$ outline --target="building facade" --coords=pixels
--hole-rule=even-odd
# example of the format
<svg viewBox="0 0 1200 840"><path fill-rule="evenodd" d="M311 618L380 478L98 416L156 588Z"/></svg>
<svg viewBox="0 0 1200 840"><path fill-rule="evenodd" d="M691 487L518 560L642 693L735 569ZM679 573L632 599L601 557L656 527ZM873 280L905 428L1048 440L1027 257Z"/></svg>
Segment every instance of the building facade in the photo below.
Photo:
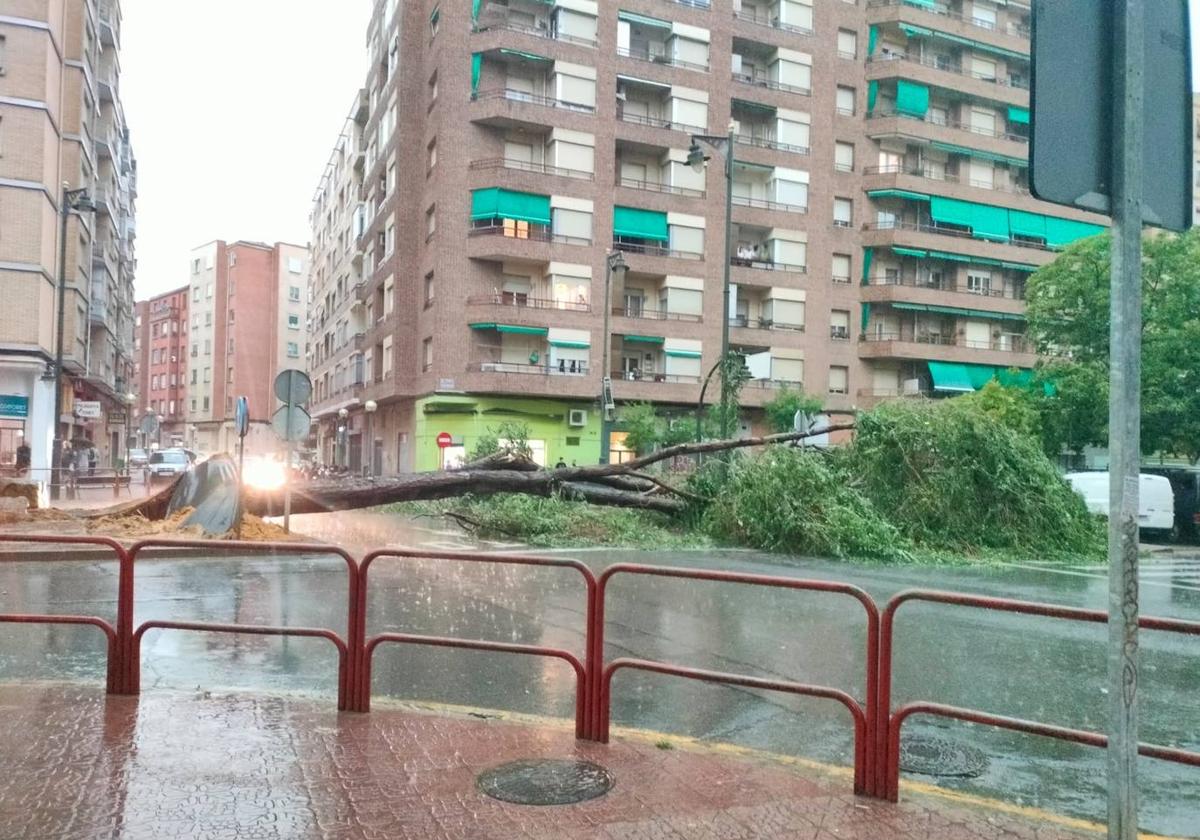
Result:
<svg viewBox="0 0 1200 840"><path fill-rule="evenodd" d="M180 445L185 439L185 425L187 417L187 401L188 303L189 287L185 286L137 303L135 321L135 396L131 426L137 433L138 445L147 446L155 444L162 446ZM156 416L158 428L155 434L140 433L142 419L149 414Z"/></svg>
<svg viewBox="0 0 1200 840"><path fill-rule="evenodd" d="M314 300L313 346L330 339L328 311L358 311L364 332L350 352L353 393L317 389L325 434L351 437L340 453L353 469L361 465L367 424L383 472L432 469L457 463L481 435L510 419L528 425L539 461L594 462L599 456L601 379L610 376L615 404L647 400L681 412L693 410L721 352L725 272L730 271L730 342L745 357L753 378L742 391L743 431L755 423L759 408L789 386L820 396L830 413L852 412L885 398L970 391L993 378L1024 380L1036 357L1023 332L1026 276L1071 241L1101 231L1102 218L1035 201L1028 191L1029 7L1021 2L906 0L739 0L575 0L454 3L378 3L366 38L371 55L360 144L349 157L364 164L359 188L365 223L350 260L361 260L361 283ZM725 155L733 155L731 237L726 258ZM711 159L706 170L688 165L695 137ZM628 271L608 275L609 254L620 253ZM624 457L619 425L610 440L615 457ZM370 401L379 407L368 422L361 409Z"/></svg>
<svg viewBox="0 0 1200 840"><path fill-rule="evenodd" d="M47 477L55 428L54 366L58 299L60 209L64 187L85 190L94 207L69 214L66 234L64 360L60 433L78 446L95 446L105 468L124 460L125 411L133 381L133 296L136 171L119 93L121 16L118 0L44 0L9 4L0 20L0 296L7 303L0 317L0 465L10 464L20 443L29 445L34 478Z"/></svg>
<svg viewBox="0 0 1200 840"><path fill-rule="evenodd" d="M248 452L273 453L279 446L268 424L277 404L271 387L275 377L282 369L303 369L305 363L307 303L308 247L296 245L214 241L192 251L189 264L187 354L187 412L186 443L205 453L233 452L237 444L234 422L237 397L248 397L252 430L246 441Z"/></svg>

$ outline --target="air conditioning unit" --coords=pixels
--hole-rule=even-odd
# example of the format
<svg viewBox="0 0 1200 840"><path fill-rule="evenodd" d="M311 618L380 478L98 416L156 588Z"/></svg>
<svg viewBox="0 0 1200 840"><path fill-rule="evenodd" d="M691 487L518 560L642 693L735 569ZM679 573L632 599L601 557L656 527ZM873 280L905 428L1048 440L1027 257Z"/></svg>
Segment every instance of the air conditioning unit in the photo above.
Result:
<svg viewBox="0 0 1200 840"><path fill-rule="evenodd" d="M571 409L568 413L568 425L572 427L585 427L587 424L587 411L582 409Z"/></svg>

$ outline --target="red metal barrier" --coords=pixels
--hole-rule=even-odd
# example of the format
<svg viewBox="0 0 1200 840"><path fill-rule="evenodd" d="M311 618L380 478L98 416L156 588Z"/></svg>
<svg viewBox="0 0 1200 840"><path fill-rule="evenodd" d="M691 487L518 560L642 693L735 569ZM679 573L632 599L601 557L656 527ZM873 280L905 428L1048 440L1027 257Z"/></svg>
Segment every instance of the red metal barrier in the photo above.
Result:
<svg viewBox="0 0 1200 840"><path fill-rule="evenodd" d="M121 645L117 627L107 620L96 616L0 613L0 623L75 625L87 625L98 627L106 636L106 692L114 694L129 693L124 682L125 666L125 648ZM129 560L125 547L108 537L0 534L0 542L17 544L95 546L112 551L120 569L124 569ZM0 562L29 562L19 554L13 552L0 552ZM70 553L64 553L60 560L71 560ZM120 619L120 603L118 594L117 619Z"/></svg>
<svg viewBox="0 0 1200 840"><path fill-rule="evenodd" d="M615 575L626 574L743 584L848 595L861 603L866 613L866 708L846 692L829 687L760 679L741 675L696 669L639 659L616 659L602 670L594 666L590 673L593 682L592 695L595 701L593 730L596 740L607 743L611 710L611 683L614 673L621 668L644 670L710 682L760 688L836 700L849 710L854 721L855 739L855 793L877 796L873 782L878 755L871 731L871 722L878 700L878 655L880 616L874 600L861 588L844 583L696 569L617 564L608 568L598 579L596 601L590 637L589 663L603 662L604 646L605 601L608 583Z"/></svg>
<svg viewBox="0 0 1200 840"><path fill-rule="evenodd" d="M930 702L913 702L891 712L892 666L895 615L900 606L911 601L919 601L1100 624L1108 623L1106 612L1048 604L930 590L907 590L896 595L889 601L883 614L879 656L879 705L874 727L876 739L881 739L885 761L878 766L876 788L890 801L898 801L901 728L906 718L918 714L938 716L1099 747L1107 746L1107 738L1102 734ZM1200 754L1151 744L1139 744L1139 755L1200 767ZM1144 617L1139 620L1140 628L1200 636L1200 623L1166 618Z"/></svg>
<svg viewBox="0 0 1200 840"><path fill-rule="evenodd" d="M597 586L595 576L585 564L577 560L512 554L494 555L465 552L439 552L404 549L385 549L371 552L364 557L360 566L359 602L357 612L359 624L358 637L361 642L357 672L359 676L358 690L350 708L355 711L368 712L370 707L370 689L371 661L375 648L383 642L427 645L548 657L567 661L576 673L576 734L580 739L595 740L591 724L594 701L591 674L595 665L591 659L591 634L594 623ZM409 634L385 633L367 638L367 604L369 569L380 558L407 560L441 560L490 564L531 566L574 570L580 574L585 584L585 633L586 665L566 649L549 647Z"/></svg>
<svg viewBox="0 0 1200 840"><path fill-rule="evenodd" d="M358 564L348 552L336 546L307 543L153 539L136 542L128 551L128 562L123 565L118 605L118 638L125 643L126 686L131 690L122 693L137 694L140 688L140 643L145 632L151 629L174 629L205 632L326 638L333 642L338 652L338 710L343 711L349 709L354 686L358 678L356 668L361 638L356 635L360 623L358 616L360 573ZM327 628L279 627L222 623L154 621L145 622L134 631L133 624L134 602L134 568L138 555L147 548L185 548L252 553L314 554L339 557L345 562L348 572L347 627L345 639Z"/></svg>

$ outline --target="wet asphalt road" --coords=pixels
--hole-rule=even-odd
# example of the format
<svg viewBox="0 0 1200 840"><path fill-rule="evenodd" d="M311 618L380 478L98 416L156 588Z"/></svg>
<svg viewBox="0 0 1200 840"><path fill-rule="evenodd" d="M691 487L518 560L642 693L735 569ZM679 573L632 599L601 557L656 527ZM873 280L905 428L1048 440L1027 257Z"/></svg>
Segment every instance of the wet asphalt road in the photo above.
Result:
<svg viewBox="0 0 1200 840"><path fill-rule="evenodd" d="M864 639L862 609L847 597L682 581L626 577L610 585L606 656L641 656L699 667L835 686L863 696ZM926 699L1086 729L1103 730L1105 717L1105 627L910 603L897 621L894 701ZM370 633L393 630L557 646L583 654L583 597L577 574L517 567L407 562L378 564L371 570ZM346 592L340 561L322 557L232 558L207 560L145 560L138 571L137 621L161 618L344 628ZM625 671L614 680L613 722L849 764L851 743L849 717L837 704ZM903 588L924 586L1103 609L1107 588L1102 567L1042 568L1037 564L993 569L878 568L774 557L747 552L634 552L568 551L596 570L623 561L737 570L847 581L861 586L881 601ZM573 676L562 663L534 658L388 645L376 652L373 694L568 717L573 713ZM246 689L335 695L336 660L327 641L151 631L142 646L143 689ZM939 737L983 752L987 768L976 778L920 778L950 787L1101 821L1104 814L1104 764L1101 750L935 719L913 718L905 727L906 737ZM1145 741L1200 751L1200 642L1145 632L1142 636L1142 734ZM0 600L6 610L113 615L116 571L112 563L0 564ZM103 679L103 645L91 628L0 626L0 679ZM1143 759L1141 764L1142 828L1159 833L1200 837L1200 771ZM1143 613L1200 620L1200 553L1144 561ZM460 546L455 536L396 527L391 520L361 515L353 521L363 541L381 544L387 536L413 544Z"/></svg>

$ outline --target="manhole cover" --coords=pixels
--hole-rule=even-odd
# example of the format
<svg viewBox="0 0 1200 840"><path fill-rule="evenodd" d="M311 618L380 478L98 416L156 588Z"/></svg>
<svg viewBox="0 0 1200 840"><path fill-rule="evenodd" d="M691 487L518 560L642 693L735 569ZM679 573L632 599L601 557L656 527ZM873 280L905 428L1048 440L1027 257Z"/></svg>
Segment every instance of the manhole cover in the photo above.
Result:
<svg viewBox="0 0 1200 840"><path fill-rule="evenodd" d="M983 752L973 747L943 738L931 737L904 738L900 750L900 767L905 771L929 776L974 778L982 774L988 766L988 759Z"/></svg>
<svg viewBox="0 0 1200 840"><path fill-rule="evenodd" d="M525 805L561 805L581 802L605 795L616 783L608 770L591 762L572 760L539 759L510 762L484 771L477 778L478 788L488 796L507 802Z"/></svg>

